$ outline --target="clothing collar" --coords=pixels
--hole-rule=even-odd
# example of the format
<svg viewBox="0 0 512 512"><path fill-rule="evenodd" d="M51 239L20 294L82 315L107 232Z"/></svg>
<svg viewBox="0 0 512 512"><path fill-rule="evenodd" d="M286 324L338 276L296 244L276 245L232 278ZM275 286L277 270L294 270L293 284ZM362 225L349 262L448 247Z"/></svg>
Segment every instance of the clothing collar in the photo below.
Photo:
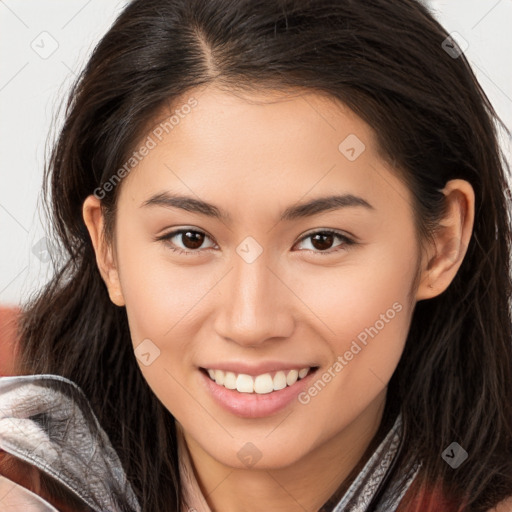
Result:
<svg viewBox="0 0 512 512"><path fill-rule="evenodd" d="M127 479L118 456L94 414L86 397L75 383L58 375L41 374L0 378L0 449L54 478L78 500L95 512L127 510L118 503L116 496L121 496L130 504L132 512L141 512L141 508ZM11 509L44 512L57 510L26 489L5 477L0 483L3 489L9 489L9 494L19 508Z"/></svg>

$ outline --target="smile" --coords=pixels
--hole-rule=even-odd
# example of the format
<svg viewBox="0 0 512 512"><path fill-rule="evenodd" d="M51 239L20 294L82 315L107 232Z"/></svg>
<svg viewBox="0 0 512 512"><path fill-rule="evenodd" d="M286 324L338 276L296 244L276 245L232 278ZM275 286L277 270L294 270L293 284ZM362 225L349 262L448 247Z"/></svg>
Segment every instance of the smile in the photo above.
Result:
<svg viewBox="0 0 512 512"><path fill-rule="evenodd" d="M297 381L307 376L312 368L301 368L299 369L293 369L285 371L278 371L270 373L265 373L255 376L242 373L238 374L233 372L225 371L218 369L206 369L210 379L220 386L230 390L235 390L241 393L267 394L284 389L285 387L294 385Z"/></svg>

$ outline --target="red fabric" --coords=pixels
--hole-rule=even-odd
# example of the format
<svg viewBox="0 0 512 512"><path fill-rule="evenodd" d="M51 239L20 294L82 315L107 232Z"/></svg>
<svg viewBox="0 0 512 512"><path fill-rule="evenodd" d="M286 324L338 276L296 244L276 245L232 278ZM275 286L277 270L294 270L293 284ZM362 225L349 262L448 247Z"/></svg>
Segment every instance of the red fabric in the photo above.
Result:
<svg viewBox="0 0 512 512"><path fill-rule="evenodd" d="M16 346L17 336L17 323L20 312L20 308L13 306L0 306L0 376L13 375L14 373L14 366Z"/></svg>
<svg viewBox="0 0 512 512"><path fill-rule="evenodd" d="M396 512L456 512L463 511L463 509L458 502L449 499L441 490L434 488L419 493L417 487L413 484L409 489L397 508ZM405 504L409 497L412 501L407 505Z"/></svg>

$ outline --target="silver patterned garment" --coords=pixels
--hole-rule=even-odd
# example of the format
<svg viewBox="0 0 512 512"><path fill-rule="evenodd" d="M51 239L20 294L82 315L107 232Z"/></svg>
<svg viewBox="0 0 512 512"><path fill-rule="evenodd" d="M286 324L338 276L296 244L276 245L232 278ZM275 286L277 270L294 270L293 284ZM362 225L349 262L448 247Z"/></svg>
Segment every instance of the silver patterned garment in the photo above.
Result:
<svg viewBox="0 0 512 512"><path fill-rule="evenodd" d="M58 481L95 512L126 512L126 506L119 505L121 501L129 503L131 512L142 511L123 470L119 459L108 438L96 419L84 394L73 381L54 375L36 375L32 376L0 377L0 449L30 464ZM403 477L386 483L386 477L399 450L402 431L401 417L399 414L393 426L332 512L390 512L395 511L399 501L416 476L419 465ZM55 507L24 487L0 475L0 507L1 511L46 512L58 512ZM400 489L399 499L392 501L388 496L394 488Z"/></svg>
<svg viewBox="0 0 512 512"><path fill-rule="evenodd" d="M141 508L126 478L119 459L93 413L84 394L73 382L55 375L0 377L0 449L36 467L62 484L95 512L123 512L127 509L121 507L114 496L121 496L130 503L132 512L140 512ZM0 510L10 510L42 512L56 511L54 507L23 487L3 477L0 482Z"/></svg>
<svg viewBox="0 0 512 512"><path fill-rule="evenodd" d="M386 485L386 479L389 475L393 465L402 447L402 419L399 413L393 426L363 468L347 491L333 510L333 512L390 512L396 510L401 500L419 472L421 463L416 463L411 469L400 476L394 478Z"/></svg>

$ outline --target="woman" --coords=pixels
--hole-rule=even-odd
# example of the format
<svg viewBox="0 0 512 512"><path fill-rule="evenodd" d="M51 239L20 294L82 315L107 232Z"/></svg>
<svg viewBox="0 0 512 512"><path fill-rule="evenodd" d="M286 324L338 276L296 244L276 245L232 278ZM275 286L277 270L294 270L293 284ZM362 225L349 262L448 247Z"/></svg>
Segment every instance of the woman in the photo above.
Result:
<svg viewBox="0 0 512 512"><path fill-rule="evenodd" d="M25 445L15 433L10 455L40 469L40 492L49 502L59 489L59 506L78 498L92 510L318 511L369 510L512 510L512 362L509 189L496 137L495 114L466 61L447 34L418 1L329 1L133 0L98 45L70 95L65 124L55 146L46 173L55 229L69 258L46 289L26 307L22 320L18 376L5 383L10 421L39 419L37 433L46 449ZM85 476L92 452L96 456L92 471Z"/></svg>

